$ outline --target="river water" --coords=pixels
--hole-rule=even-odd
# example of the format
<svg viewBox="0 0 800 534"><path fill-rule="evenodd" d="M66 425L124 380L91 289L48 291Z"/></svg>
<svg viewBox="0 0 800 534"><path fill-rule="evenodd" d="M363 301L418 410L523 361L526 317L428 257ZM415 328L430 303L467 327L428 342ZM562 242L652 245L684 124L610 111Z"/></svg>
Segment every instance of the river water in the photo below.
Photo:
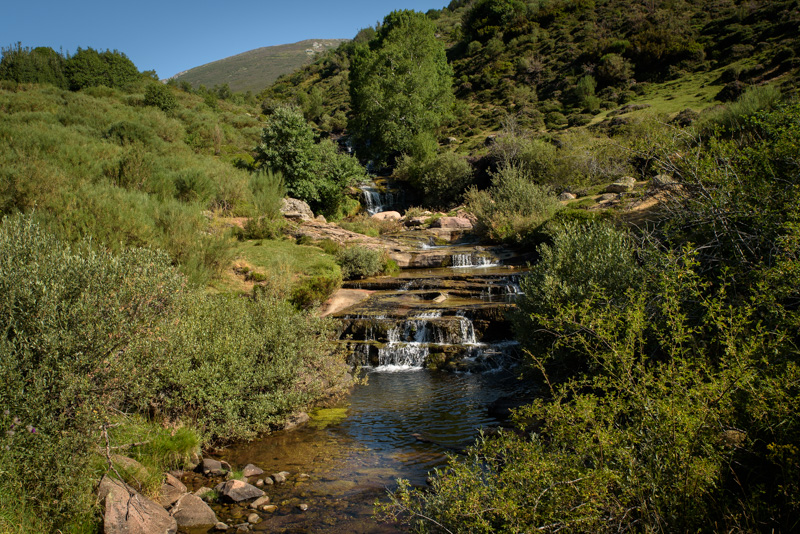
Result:
<svg viewBox="0 0 800 534"><path fill-rule="evenodd" d="M477 374L434 372L423 369L385 367L371 370L366 374L366 384L359 384L339 406L312 414L312 422L298 429L280 432L221 452L220 457L230 462L235 470L251 462L265 470L265 475L280 471L290 472L287 483L265 488L273 503L278 505L278 511L252 528L256 531L274 532L379 533L402 532L401 527L377 522L372 516L375 501L386 500L388 491L396 487L396 479L405 478L415 485L424 485L429 471L446 463L447 454L457 454L475 441L480 429L496 426L499 422L488 414L487 405L501 397L521 394L522 384L511 371L495 371ZM234 524L247 516L247 510L234 508L217 511L221 520ZM308 510L300 511L299 504L308 504Z"/></svg>

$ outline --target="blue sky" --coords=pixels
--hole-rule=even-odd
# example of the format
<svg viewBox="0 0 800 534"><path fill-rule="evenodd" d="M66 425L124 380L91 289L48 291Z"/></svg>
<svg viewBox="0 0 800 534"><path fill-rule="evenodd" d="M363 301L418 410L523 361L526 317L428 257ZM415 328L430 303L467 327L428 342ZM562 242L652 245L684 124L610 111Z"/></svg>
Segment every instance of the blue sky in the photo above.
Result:
<svg viewBox="0 0 800 534"><path fill-rule="evenodd" d="M167 78L184 70L260 47L290 43L313 38L352 38L359 29L373 25L394 9L408 9L423 11L445 7L450 0L357 0L353 1L309 0L235 0L231 1L141 0L130 2L87 0L74 1L9 1L0 14L0 46L5 48L18 42L27 47L46 46L72 54L77 48L116 49L125 53L140 70L155 70L160 78Z"/></svg>

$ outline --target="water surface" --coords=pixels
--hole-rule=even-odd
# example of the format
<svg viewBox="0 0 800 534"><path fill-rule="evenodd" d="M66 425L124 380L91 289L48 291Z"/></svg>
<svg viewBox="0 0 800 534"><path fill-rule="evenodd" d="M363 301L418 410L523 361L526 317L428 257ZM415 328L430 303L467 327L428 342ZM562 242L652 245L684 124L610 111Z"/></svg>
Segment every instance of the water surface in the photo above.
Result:
<svg viewBox="0 0 800 534"><path fill-rule="evenodd" d="M270 532L389 533L402 531L396 526L377 523L371 516L375 500L385 500L388 491L396 487L396 478L406 478L416 485L424 485L430 470L445 463L447 454L456 454L474 442L480 429L497 425L498 421L488 415L487 405L500 397L519 393L523 386L512 374L502 371L479 374L456 374L416 369L386 367L368 372L366 385L358 385L336 411L326 411L302 428L278 433L228 449L220 455L237 469L250 462L270 473L287 470L291 474L287 483L266 488L267 493L280 510L256 526L253 530ZM301 503L309 504L309 509L302 513L296 506Z"/></svg>

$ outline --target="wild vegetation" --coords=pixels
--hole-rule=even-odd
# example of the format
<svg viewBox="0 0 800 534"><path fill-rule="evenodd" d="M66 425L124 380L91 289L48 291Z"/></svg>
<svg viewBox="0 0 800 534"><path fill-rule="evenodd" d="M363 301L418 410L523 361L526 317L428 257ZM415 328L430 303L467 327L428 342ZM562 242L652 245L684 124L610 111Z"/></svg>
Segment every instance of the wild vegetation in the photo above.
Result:
<svg viewBox="0 0 800 534"><path fill-rule="evenodd" d="M423 489L401 484L382 514L424 532L795 530L800 522L798 440L798 219L800 107L792 97L798 73L798 1L670 1L473 0L426 13L398 12L251 99L224 85L194 89L187 83L158 84L154 73L140 73L122 52L81 50L68 57L47 48L8 47L0 63L0 378L0 530L90 532L97 525L92 484L109 466L104 445L149 441L131 453L163 470L217 439L249 438L280 424L287 414L335 393L343 381L343 357L330 350L331 325L309 313L345 280L396 269L378 251L285 237L291 226L279 213L287 191L346 228L378 236L399 226L359 217L355 186L368 173L334 141L348 129L358 156L416 191L421 207L466 209L480 237L537 252L514 322L525 351L526 378L540 385L540 398L515 413L515 430L483 438L463 457L456 457ZM617 212L596 210L595 194L624 176L640 184L620 201L623 206L646 190L658 204L646 227L629 227ZM555 196L566 191L579 197L567 206Z"/></svg>
<svg viewBox="0 0 800 534"><path fill-rule="evenodd" d="M146 491L158 492L163 470L182 466L201 446L232 439L246 439L280 426L288 415L339 392L346 383L344 358L331 347L332 327L303 309L323 300L342 280L334 257L319 250L319 260L284 238L281 205L289 181L276 169L250 169L264 126L255 111L209 93L186 92L140 73L124 55L116 52L80 51L68 59L48 49L25 49L20 46L3 52L0 87L0 212L0 293L0 402L4 410L0 415L0 532L93 532L97 527L96 481L112 467L105 451L122 448L154 470L144 482ZM272 250L291 249L293 255L265 272L266 260L249 252L256 245ZM319 289L313 301L297 297L318 278L334 282ZM237 217L249 218L239 239L226 225ZM242 295L231 279L247 280L259 289ZM254 269L231 271L232 264L249 260Z"/></svg>
<svg viewBox="0 0 800 534"><path fill-rule="evenodd" d="M797 440L798 297L795 281L798 267L798 148L795 141L800 131L800 106L795 102L766 111L738 116L731 127L694 132L681 131L656 149L681 158L654 158L651 164L676 178L665 197L662 224L640 234L601 221L549 225L552 243L539 246L540 260L525 279L516 322L519 337L526 348L528 366L543 384L539 399L515 413L517 431L480 439L465 458L453 458L425 490L402 484L383 509L383 516L407 522L420 532L635 531L792 531L799 525Z"/></svg>

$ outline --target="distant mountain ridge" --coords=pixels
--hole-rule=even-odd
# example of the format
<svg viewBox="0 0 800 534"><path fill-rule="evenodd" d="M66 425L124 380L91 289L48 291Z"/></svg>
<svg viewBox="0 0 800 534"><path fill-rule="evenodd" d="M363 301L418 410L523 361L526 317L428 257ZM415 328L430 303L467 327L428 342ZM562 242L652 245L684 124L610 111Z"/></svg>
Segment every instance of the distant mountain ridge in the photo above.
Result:
<svg viewBox="0 0 800 534"><path fill-rule="evenodd" d="M233 92L259 92L271 84L282 75L290 73L304 65L313 62L318 55L329 49L335 48L349 39L309 39L295 43L259 48L193 68L174 75L172 79L189 82L195 88L203 85L209 88L227 83Z"/></svg>

